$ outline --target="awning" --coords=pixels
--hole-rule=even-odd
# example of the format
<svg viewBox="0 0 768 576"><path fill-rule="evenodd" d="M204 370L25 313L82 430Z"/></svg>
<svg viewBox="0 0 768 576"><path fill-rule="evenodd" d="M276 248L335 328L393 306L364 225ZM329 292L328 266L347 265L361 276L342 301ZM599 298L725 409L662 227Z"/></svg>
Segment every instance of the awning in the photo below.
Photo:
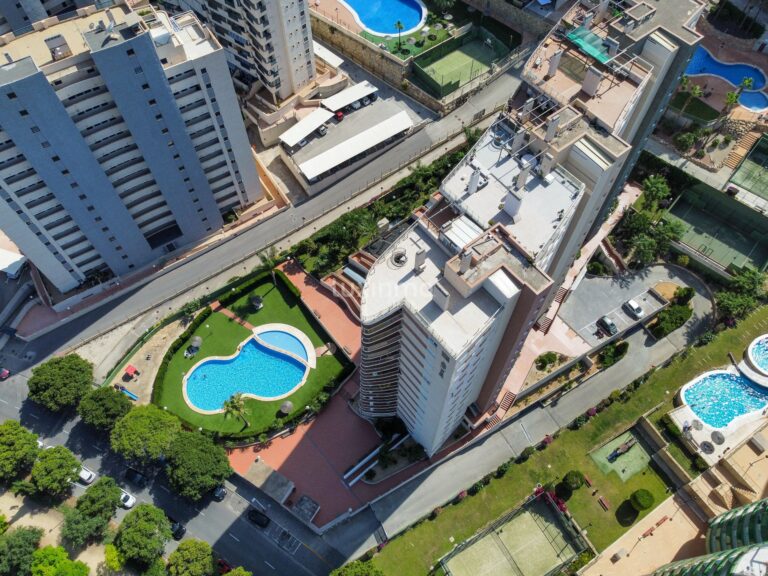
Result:
<svg viewBox="0 0 768 576"><path fill-rule="evenodd" d="M332 52L317 42L313 40L313 51L316 57L318 57L332 67L337 69L344 63L343 59L337 56Z"/></svg>
<svg viewBox="0 0 768 576"><path fill-rule="evenodd" d="M125 373L130 376L134 376L138 371L134 366L130 364L126 366Z"/></svg>
<svg viewBox="0 0 768 576"><path fill-rule="evenodd" d="M347 140L312 158L299 165L299 169L310 182L318 176L342 164L348 160L380 144L390 138L411 128L414 124L404 110L397 114L355 135Z"/></svg>
<svg viewBox="0 0 768 576"><path fill-rule="evenodd" d="M323 108L318 108L298 122L279 137L281 142L290 148L292 148L334 116L333 112Z"/></svg>
<svg viewBox="0 0 768 576"><path fill-rule="evenodd" d="M322 105L330 111L335 112L342 109L356 101L360 100L365 97L379 90L367 81L363 81L348 88L328 98L322 100Z"/></svg>

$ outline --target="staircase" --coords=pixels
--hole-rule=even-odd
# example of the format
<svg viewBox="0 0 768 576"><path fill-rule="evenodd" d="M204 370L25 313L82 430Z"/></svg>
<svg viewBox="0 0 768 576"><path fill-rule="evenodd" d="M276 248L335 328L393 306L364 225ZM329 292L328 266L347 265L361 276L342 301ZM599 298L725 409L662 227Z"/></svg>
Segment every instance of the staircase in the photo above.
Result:
<svg viewBox="0 0 768 576"><path fill-rule="evenodd" d="M514 393L507 391L504 395L502 399L501 403L499 407L502 412L507 412L512 405L516 397Z"/></svg>
<svg viewBox="0 0 768 576"><path fill-rule="evenodd" d="M555 296L554 301L558 303L563 303L564 301L567 297L569 293L569 290L563 287L560 287L557 291Z"/></svg>
<svg viewBox="0 0 768 576"><path fill-rule="evenodd" d="M344 302L351 313L359 320L361 304L361 294L359 286L338 272L333 272L321 280L330 288L336 296Z"/></svg>
<svg viewBox="0 0 768 576"><path fill-rule="evenodd" d="M488 431L490 430L501 421L501 419L498 415L494 415L490 420L488 420L484 428L484 430Z"/></svg>
<svg viewBox="0 0 768 576"><path fill-rule="evenodd" d="M546 334L551 326L553 319L549 318L545 316L539 319L534 325L534 329L545 333Z"/></svg>
<svg viewBox="0 0 768 576"><path fill-rule="evenodd" d="M750 131L743 135L739 142L734 146L725 162L725 166L731 169L736 169L747 155L756 142L761 136L760 132Z"/></svg>

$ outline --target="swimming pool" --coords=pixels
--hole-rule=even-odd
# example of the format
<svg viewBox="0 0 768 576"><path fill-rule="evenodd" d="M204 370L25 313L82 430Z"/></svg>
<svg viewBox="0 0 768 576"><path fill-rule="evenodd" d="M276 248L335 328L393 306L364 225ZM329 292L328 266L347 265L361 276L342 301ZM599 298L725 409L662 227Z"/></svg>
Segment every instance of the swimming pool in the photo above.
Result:
<svg viewBox="0 0 768 576"><path fill-rule="evenodd" d="M754 368L756 368L768 376L768 335L764 335L757 338L749 345L748 354L750 362Z"/></svg>
<svg viewBox="0 0 768 576"><path fill-rule="evenodd" d="M303 383L308 369L305 363L284 353L269 348L257 342L253 336L241 344L241 348L233 357L204 359L193 368L185 378L184 384L186 397L191 406L199 411L210 412L220 411L225 401L238 392L258 399L269 400L281 398L291 393Z"/></svg>
<svg viewBox="0 0 768 576"><path fill-rule="evenodd" d="M739 104L755 112L762 112L768 109L768 96L764 93L760 91L743 91L739 98Z"/></svg>
<svg viewBox="0 0 768 576"><path fill-rule="evenodd" d="M423 25L427 14L427 7L419 0L339 0L348 7L358 24L370 33L382 36L388 35L397 36L398 32L395 24L399 21L403 28L399 34L405 34L416 31Z"/></svg>
<svg viewBox="0 0 768 576"><path fill-rule="evenodd" d="M682 392L682 399L704 423L714 428L724 428L737 418L751 412L760 410L768 404L768 395L750 380L741 375L722 370L706 372L684 388Z"/></svg>
<svg viewBox="0 0 768 576"><path fill-rule="evenodd" d="M308 354L304 345L297 337L282 330L270 330L257 333L257 338L267 345L286 351L306 361L308 360Z"/></svg>

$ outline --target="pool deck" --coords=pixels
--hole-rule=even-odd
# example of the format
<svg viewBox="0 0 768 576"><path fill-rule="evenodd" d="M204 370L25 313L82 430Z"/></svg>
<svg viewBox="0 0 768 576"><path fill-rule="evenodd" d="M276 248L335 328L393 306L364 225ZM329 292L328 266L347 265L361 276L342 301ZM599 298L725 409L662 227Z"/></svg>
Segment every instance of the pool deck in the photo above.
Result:
<svg viewBox="0 0 768 576"><path fill-rule="evenodd" d="M338 0L309 0L310 9L355 34L359 34L363 29L356 20L354 16L346 5Z"/></svg>

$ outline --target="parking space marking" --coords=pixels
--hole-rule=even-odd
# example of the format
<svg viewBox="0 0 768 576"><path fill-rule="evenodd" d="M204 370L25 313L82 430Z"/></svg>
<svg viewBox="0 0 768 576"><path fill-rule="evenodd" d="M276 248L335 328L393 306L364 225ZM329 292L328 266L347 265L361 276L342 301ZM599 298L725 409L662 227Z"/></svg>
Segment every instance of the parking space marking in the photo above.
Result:
<svg viewBox="0 0 768 576"><path fill-rule="evenodd" d="M159 485L159 488L163 490L167 493L170 493L170 490L166 487L162 485Z"/></svg>
<svg viewBox="0 0 768 576"><path fill-rule="evenodd" d="M273 570L275 570L275 567L267 561L265 559L264 563Z"/></svg>
<svg viewBox="0 0 768 576"><path fill-rule="evenodd" d="M4 401L1 397L0 399L0 403L1 402L5 404L9 404L5 399Z"/></svg>
<svg viewBox="0 0 768 576"><path fill-rule="evenodd" d="M240 539L235 536L235 535L230 532L228 532L228 534L231 538L237 542L240 542Z"/></svg>

